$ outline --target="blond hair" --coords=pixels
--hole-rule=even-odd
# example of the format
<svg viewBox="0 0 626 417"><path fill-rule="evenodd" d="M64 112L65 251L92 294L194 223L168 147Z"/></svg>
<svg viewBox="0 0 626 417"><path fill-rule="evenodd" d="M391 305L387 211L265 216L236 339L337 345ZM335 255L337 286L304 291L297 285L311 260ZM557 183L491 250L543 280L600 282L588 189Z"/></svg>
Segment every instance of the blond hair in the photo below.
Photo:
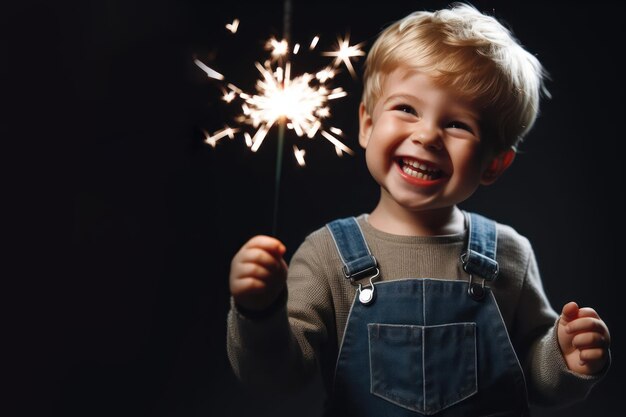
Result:
<svg viewBox="0 0 626 417"><path fill-rule="evenodd" d="M483 14L471 5L456 2L451 8L432 12L421 11L413 13L389 26L381 33L369 52L365 64L363 102L370 115L381 94L385 76L400 66L414 68L433 76L438 85L454 89L463 97L472 100L481 110L482 135L495 151L499 152L516 146L531 129L538 115L540 94L548 94L544 86L544 79L547 75L539 61L522 47L509 31L493 17Z"/></svg>

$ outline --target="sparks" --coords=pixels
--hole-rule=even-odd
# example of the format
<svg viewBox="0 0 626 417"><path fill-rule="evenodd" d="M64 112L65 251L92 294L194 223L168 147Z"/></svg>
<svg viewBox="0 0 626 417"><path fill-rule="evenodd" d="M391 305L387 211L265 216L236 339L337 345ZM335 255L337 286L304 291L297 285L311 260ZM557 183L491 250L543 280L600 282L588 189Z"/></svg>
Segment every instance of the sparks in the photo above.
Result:
<svg viewBox="0 0 626 417"><path fill-rule="evenodd" d="M225 125L225 128L216 132L212 135L205 131L204 130L205 138L205 143L209 144L210 146L215 147L218 141L226 136L233 140L234 134L240 130L236 128L234 129Z"/></svg>
<svg viewBox="0 0 626 417"><path fill-rule="evenodd" d="M244 132L244 135L246 146L250 148L253 146L252 138L250 134L248 132Z"/></svg>
<svg viewBox="0 0 626 417"><path fill-rule="evenodd" d="M340 129L325 126L325 120L331 116L330 101L347 96L347 92L338 86L334 88L329 84L335 77L338 72L337 68L342 62L353 75L355 73L350 60L365 54L360 48L360 44L350 46L348 35L344 39L338 38L338 47L336 51L321 54L334 57L333 63L315 72L305 72L292 76L292 65L288 58L290 46L285 40L278 40L273 37L266 41L265 48L272 57L263 63L255 62L260 77L256 81L254 93L246 92L232 83L223 83L221 99L230 104L237 102L241 104L241 113L235 119L239 124L251 126L256 131L248 132L243 127L235 129L226 126L212 134L205 132L205 142L213 147L223 138L227 136L231 138L240 130L244 130L243 134L246 146L253 152L257 152L272 128L279 124L299 137L313 138L319 135L330 142L339 156L345 153L353 155L353 151L340 140L342 133ZM224 81L224 76L197 59L193 61L211 78ZM305 149L300 149L294 145L294 155L300 165L304 166ZM240 22L235 19L225 27L234 34ZM308 49L313 50L319 41L319 37L315 35ZM294 55L302 48L296 43L292 51Z"/></svg>
<svg viewBox="0 0 626 417"><path fill-rule="evenodd" d="M336 72L333 68L328 67L321 70L316 73L316 77L321 83L325 83L328 80L334 78Z"/></svg>
<svg viewBox="0 0 626 417"><path fill-rule="evenodd" d="M303 149L299 149L297 146L293 145L293 147L294 155L297 161L300 166L305 166L305 158L304 160L305 150Z"/></svg>
<svg viewBox="0 0 626 417"><path fill-rule="evenodd" d="M218 72L209 67L205 64L196 58L195 60L194 58L194 63L199 67L206 73L208 77L220 80L224 80L224 76Z"/></svg>
<svg viewBox="0 0 626 417"><path fill-rule="evenodd" d="M355 154L354 153L351 149L346 146L340 141L336 138L326 131L322 130L321 135L331 142L335 146L336 150L347 153L351 155ZM336 153L340 154L342 153L338 152Z"/></svg>
<svg viewBox="0 0 626 417"><path fill-rule="evenodd" d="M270 51L272 57L276 59L276 58L281 57L286 55L288 51L288 44L286 40L279 41L274 38L272 38L267 41L266 45L266 49Z"/></svg>
<svg viewBox="0 0 626 417"><path fill-rule="evenodd" d="M339 65L343 62L346 67L354 78L356 78L356 73L349 58L364 56L365 52L361 48L363 44L361 43L356 45L350 46L349 43L349 34L344 39L338 38L337 41L338 49L335 51L325 52L321 55L328 56L335 56L334 65L335 67Z"/></svg>
<svg viewBox="0 0 626 417"><path fill-rule="evenodd" d="M319 40L319 36L315 36L312 40L309 49L312 50L316 47L316 46Z"/></svg>
<svg viewBox="0 0 626 417"><path fill-rule="evenodd" d="M237 32L240 21L239 20L235 18L232 23L226 24L225 26L227 30L234 34L235 33Z"/></svg>
<svg viewBox="0 0 626 417"><path fill-rule="evenodd" d="M223 90L223 94L222 99L223 100L228 103L231 103L235 98L237 94L236 91L233 90L229 91Z"/></svg>
<svg viewBox="0 0 626 417"><path fill-rule="evenodd" d="M329 115L328 101L345 96L345 92L339 88L329 90L321 82L315 83L316 77L308 72L291 79L291 63L287 62L283 67L272 68L271 64L266 62L264 67L257 62L256 66L262 77L256 84L257 94L244 98L245 104L242 108L244 116L243 121L258 129L254 136L252 150L256 151L261 144L269 129L279 120L288 120L288 128L294 131L300 137L304 136L313 137L320 128L321 124L320 119ZM342 149L348 153L353 153L345 144Z"/></svg>

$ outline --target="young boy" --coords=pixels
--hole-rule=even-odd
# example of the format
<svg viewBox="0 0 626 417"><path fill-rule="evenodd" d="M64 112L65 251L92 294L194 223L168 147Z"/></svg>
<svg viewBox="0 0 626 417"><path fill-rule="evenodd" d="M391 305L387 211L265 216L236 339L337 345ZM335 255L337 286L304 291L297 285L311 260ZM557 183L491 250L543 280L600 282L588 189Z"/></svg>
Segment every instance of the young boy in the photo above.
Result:
<svg viewBox="0 0 626 417"><path fill-rule="evenodd" d="M609 368L609 330L595 311L570 302L563 307L560 316L552 309L544 292L531 244L511 228L457 208L457 204L469 198L479 185L491 185L513 162L516 146L535 122L544 73L541 64L519 44L501 24L468 5L456 4L452 9L414 13L385 29L368 53L364 78L364 93L359 112L360 125L359 142L365 148L367 167L381 188L380 200L371 214L335 221L309 235L294 255L288 271L283 257L285 245L270 236L256 236L246 243L231 261L230 285L233 301L228 320L228 353L234 371L242 382L268 395L291 395L319 374L326 385L328 412L346 416L487 416L518 416L526 414L529 402L559 406L582 399Z"/></svg>

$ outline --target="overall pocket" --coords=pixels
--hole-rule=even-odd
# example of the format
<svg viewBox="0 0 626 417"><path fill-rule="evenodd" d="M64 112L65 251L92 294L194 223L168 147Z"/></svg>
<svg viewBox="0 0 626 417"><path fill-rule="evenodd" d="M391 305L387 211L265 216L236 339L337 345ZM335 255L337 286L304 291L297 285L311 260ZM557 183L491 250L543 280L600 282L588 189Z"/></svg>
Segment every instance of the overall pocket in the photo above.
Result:
<svg viewBox="0 0 626 417"><path fill-rule="evenodd" d="M476 323L455 323L432 326L402 325L370 323L368 327L370 359L370 371L371 393L400 406L427 415L432 415L477 393L476 345Z"/></svg>

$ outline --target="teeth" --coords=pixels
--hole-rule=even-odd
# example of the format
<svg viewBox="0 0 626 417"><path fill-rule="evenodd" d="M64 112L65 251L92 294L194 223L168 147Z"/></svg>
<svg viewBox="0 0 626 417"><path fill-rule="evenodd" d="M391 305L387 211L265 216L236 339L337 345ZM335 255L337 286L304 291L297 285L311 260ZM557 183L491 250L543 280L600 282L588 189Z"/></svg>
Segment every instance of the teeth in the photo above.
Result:
<svg viewBox="0 0 626 417"><path fill-rule="evenodd" d="M402 167L403 172L411 176L419 179L430 180L434 180L436 176L427 174L417 171L411 168L407 165L406 165Z"/></svg>
<svg viewBox="0 0 626 417"><path fill-rule="evenodd" d="M402 158L403 168L402 166L403 171L413 176L414 170L421 170L420 174L423 174L430 177L431 176L439 174L440 170L433 168L429 167L424 164L422 164L415 160L407 158ZM408 167L414 168L412 169Z"/></svg>
<svg viewBox="0 0 626 417"><path fill-rule="evenodd" d="M402 161L404 166L410 166L416 169L417 169L431 173L436 173L440 170L432 168L431 168L424 164L420 164L418 161L406 158L403 158Z"/></svg>

